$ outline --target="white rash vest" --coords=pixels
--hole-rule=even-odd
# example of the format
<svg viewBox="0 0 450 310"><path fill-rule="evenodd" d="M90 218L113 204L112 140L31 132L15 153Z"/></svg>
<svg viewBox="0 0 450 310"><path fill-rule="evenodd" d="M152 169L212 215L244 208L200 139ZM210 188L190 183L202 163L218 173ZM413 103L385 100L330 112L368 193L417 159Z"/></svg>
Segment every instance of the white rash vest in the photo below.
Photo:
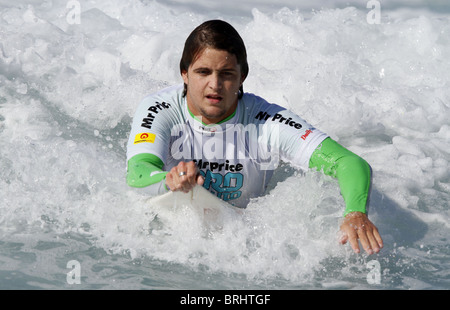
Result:
<svg viewBox="0 0 450 310"><path fill-rule="evenodd" d="M275 169L281 160L289 162L295 167L308 170L310 157L319 144L329 136L316 129L300 117L283 107L270 103L255 95L246 92L238 103L235 113L219 124L207 125L201 122L201 117L192 115L187 107L186 99L183 95L183 84L164 89L143 99L139 105L134 117L127 147L127 161L138 154L151 154L156 156L164 163L163 170L168 171L182 161L194 161L205 179L203 186L216 196L238 207L245 207L251 198L259 196L263 193ZM164 178L160 183L148 187L150 194L156 195L167 191Z"/></svg>

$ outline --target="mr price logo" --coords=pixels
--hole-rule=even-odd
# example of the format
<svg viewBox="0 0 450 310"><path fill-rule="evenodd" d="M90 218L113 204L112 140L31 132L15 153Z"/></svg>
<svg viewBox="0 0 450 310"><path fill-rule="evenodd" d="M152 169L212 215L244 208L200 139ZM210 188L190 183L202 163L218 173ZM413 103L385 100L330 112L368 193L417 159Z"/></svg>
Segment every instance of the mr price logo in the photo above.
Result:
<svg viewBox="0 0 450 310"><path fill-rule="evenodd" d="M313 130L309 129L305 131L305 134L300 137L304 140L306 140L306 138L313 132L311 131Z"/></svg>
<svg viewBox="0 0 450 310"><path fill-rule="evenodd" d="M134 140L134 144L142 143L146 142L150 143L154 143L156 135L151 133L140 133L136 135Z"/></svg>

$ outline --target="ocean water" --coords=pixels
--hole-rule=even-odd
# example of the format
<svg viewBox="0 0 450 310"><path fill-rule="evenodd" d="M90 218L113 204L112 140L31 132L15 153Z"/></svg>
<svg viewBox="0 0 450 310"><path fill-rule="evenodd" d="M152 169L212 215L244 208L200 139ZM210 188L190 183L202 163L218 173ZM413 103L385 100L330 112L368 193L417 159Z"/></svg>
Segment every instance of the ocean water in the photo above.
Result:
<svg viewBox="0 0 450 310"><path fill-rule="evenodd" d="M55 1L20 0L0 2L0 289L165 289L231 289L304 289L433 290L450 288L450 172L450 7L446 1L388 1L332 1L275 1L271 0L223 1ZM181 82L178 66L185 38L200 22L215 18L225 19L234 25L246 43L251 71L243 89L291 109L369 162L374 172L369 216L379 229L386 246L376 255L354 254L348 245L338 245L337 234L344 205L336 180L313 171L299 172L284 164L279 167L266 195L252 201L243 213L225 210L215 218L207 218L186 206L164 209L148 205L146 196L126 186L126 143L132 117L140 100L150 92Z"/></svg>

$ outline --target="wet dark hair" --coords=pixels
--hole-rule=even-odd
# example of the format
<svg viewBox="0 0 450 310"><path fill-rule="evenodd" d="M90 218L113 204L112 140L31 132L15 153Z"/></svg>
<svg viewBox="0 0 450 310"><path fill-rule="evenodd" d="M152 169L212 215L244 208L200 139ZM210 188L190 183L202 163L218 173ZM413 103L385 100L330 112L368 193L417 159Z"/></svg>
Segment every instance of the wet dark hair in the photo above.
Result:
<svg viewBox="0 0 450 310"><path fill-rule="evenodd" d="M245 45L239 33L227 22L220 20L211 20L203 23L193 30L186 40L180 64L180 73L187 72L189 67L199 54L201 52L208 47L219 50L223 50L235 55L240 66L242 74L245 78L248 74L249 68L247 60L247 55ZM243 86L241 85L238 96L239 100L243 95ZM184 88L183 96L185 96L187 92L187 86L185 83Z"/></svg>

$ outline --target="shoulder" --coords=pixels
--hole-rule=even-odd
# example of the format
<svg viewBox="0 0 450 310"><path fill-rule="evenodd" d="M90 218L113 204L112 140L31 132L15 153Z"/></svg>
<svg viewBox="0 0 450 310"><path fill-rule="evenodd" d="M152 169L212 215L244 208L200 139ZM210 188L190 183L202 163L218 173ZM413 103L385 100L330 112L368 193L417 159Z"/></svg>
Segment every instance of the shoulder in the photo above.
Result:
<svg viewBox="0 0 450 310"><path fill-rule="evenodd" d="M146 96L142 99L138 107L138 112L145 113L152 113L157 114L161 112L170 111L181 111L183 104L184 100L183 95L183 89L182 85L176 85L174 86L168 87Z"/></svg>
<svg viewBox="0 0 450 310"><path fill-rule="evenodd" d="M183 105L184 99L182 95L183 91L183 86L177 85L175 86L168 87L146 96L141 101L136 112L135 117L136 126L144 127L150 129L157 123L162 126L166 122L169 126L174 122L182 121L183 117Z"/></svg>
<svg viewBox="0 0 450 310"><path fill-rule="evenodd" d="M179 85L172 86L164 88L158 91L145 96L141 102L141 104L153 105L154 104L161 103L159 104L165 103L166 106L180 105L183 100L183 95L182 97L183 90L183 86L179 84Z"/></svg>
<svg viewBox="0 0 450 310"><path fill-rule="evenodd" d="M273 115L273 114L286 109L278 105L273 103L269 103L268 101L261 97L251 93L245 93L240 102L242 103L241 106L245 115L249 116L251 120L252 119L267 120L268 117Z"/></svg>
<svg viewBox="0 0 450 310"><path fill-rule="evenodd" d="M240 100L247 106L250 107L256 105L270 105L270 103L263 98L255 94L246 92L242 97Z"/></svg>

